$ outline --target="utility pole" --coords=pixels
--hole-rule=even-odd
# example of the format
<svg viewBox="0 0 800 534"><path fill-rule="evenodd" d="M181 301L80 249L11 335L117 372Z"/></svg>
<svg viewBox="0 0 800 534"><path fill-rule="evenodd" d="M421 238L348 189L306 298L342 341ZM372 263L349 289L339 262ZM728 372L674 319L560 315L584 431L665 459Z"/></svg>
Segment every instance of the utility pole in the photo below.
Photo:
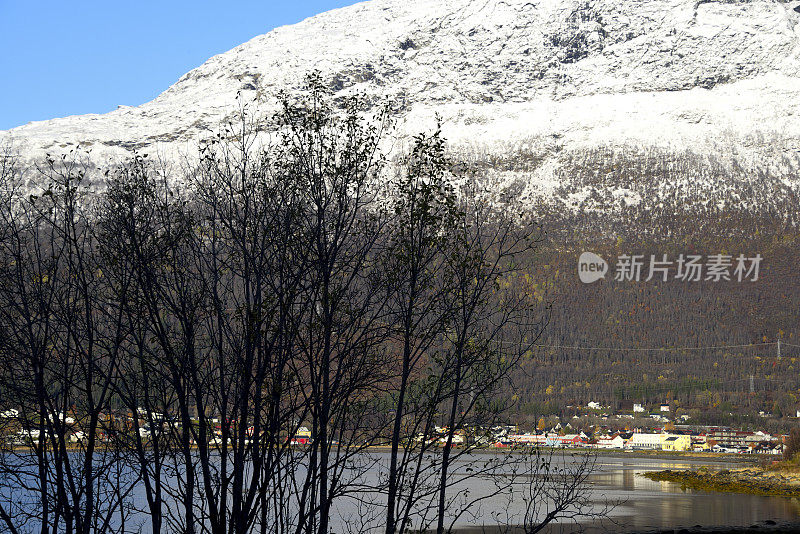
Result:
<svg viewBox="0 0 800 534"><path fill-rule="evenodd" d="M781 341L779 338L777 341L777 358L780 359L781 359Z"/></svg>

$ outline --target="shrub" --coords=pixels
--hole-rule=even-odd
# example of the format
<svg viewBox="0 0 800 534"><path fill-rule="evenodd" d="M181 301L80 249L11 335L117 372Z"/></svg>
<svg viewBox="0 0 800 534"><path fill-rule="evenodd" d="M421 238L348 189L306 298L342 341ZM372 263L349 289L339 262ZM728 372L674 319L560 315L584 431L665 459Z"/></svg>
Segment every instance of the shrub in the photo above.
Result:
<svg viewBox="0 0 800 534"><path fill-rule="evenodd" d="M800 450L800 428L792 428L790 433L785 445L783 456L786 461L792 460Z"/></svg>

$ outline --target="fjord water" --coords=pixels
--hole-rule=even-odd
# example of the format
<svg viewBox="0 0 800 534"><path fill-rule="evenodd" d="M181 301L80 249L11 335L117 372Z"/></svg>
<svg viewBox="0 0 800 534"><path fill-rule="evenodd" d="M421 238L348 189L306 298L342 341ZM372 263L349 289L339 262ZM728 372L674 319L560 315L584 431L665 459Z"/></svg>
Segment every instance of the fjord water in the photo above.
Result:
<svg viewBox="0 0 800 534"><path fill-rule="evenodd" d="M601 511L608 503L615 504L609 518L600 523L576 525L589 531L608 532L631 532L700 526L748 526L765 521L800 521L800 499L728 493L713 493L688 490L673 482L655 482L641 476L644 472L668 469L685 469L704 465L721 468L733 468L740 465L733 462L645 458L620 453L615 455L605 453L598 456L594 473L589 477L590 499L594 511ZM522 499L515 498L510 501L506 495L486 498L474 514L457 520L455 531L459 534L509 532L508 526L515 527L515 519L524 516ZM342 500L336 508L331 519L332 532L346 532L353 523L354 514L358 515L364 509ZM473 479L456 485L452 490L462 492L468 490L472 497L491 494L496 486L487 479ZM380 478L388 459L388 454L377 452L367 461L372 467L362 474L364 483L373 484ZM0 485L6 489L0 492L0 498L35 502L18 489L12 495L8 493L8 481L0 480ZM374 502L367 524L377 532L381 532L379 499ZM548 532L572 532L577 528L573 522L547 528ZM142 534L147 534L149 526L144 515L140 514L130 523L141 527ZM143 487L137 487L133 493L137 507L145 508ZM471 461L490 459L494 454L470 454ZM576 459L568 453L561 461L572 462ZM496 476L501 477L505 474L500 472ZM365 531L363 522L360 531Z"/></svg>
<svg viewBox="0 0 800 534"><path fill-rule="evenodd" d="M749 526L766 520L783 521L800 521L800 500L781 497L770 497L742 494L706 492L683 489L677 483L652 481L641 476L643 472L667 469L683 469L707 465L711 467L728 468L739 467L728 462L724 464L697 460L665 460L600 456L597 471L590 479L593 486L594 500L598 502L604 499L626 501L615 509L612 515L618 526L612 529L635 531L662 528L680 528L698 526Z"/></svg>
<svg viewBox="0 0 800 534"><path fill-rule="evenodd" d="M736 462L720 461L645 458L621 453L601 453L598 457L594 472L588 479L591 490L590 500L594 511L599 512L609 504L614 505L607 519L601 521L576 523L568 522L548 528L543 532L556 533L573 532L579 530L589 532L643 532L655 530L721 526L746 527L766 521L787 522L800 521L800 499L742 494L694 491L672 482L656 482L643 477L643 473L668 469L686 469L707 466L712 468L729 469L745 466ZM490 511L502 506L499 502L490 502L481 507L488 512L471 524L461 523L456 531L460 534L511 534L522 533L522 529L508 529L506 524L498 529Z"/></svg>

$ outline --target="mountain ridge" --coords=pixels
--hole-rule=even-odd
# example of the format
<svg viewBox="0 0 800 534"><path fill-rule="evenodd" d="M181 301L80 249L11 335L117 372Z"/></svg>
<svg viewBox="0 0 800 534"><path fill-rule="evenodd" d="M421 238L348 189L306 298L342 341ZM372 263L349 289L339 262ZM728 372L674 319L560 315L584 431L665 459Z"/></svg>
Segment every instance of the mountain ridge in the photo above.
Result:
<svg viewBox="0 0 800 534"><path fill-rule="evenodd" d="M490 0L374 0L314 17L255 38L185 74L152 102L102 115L86 115L36 123L0 133L0 147L11 142L25 160L82 146L99 167L129 156L134 149L169 157L191 151L237 109L237 92L252 100L260 92L267 103L276 90L299 88L308 72L319 71L336 97L357 90L374 99L393 99L401 109L391 145L401 151L407 135L433 128L439 115L452 158L479 176L500 202L513 201L534 210L547 238L528 261L535 298L553 305L542 346L651 347L745 344L776 339L798 340L797 318L800 314L800 99L800 14L794 11L797 2L755 1L638 0L612 1L558 0L533 2ZM780 361L762 353L609 351L542 350L532 356L521 379L522 415L532 420L585 400L662 402L669 391L685 406L697 407L695 422L730 424L734 412L796 408L798 387L794 353ZM579 254L590 250L611 261L624 255L675 259L680 254L762 254L764 267L758 283L615 282L612 275L588 287L579 280L576 270ZM754 395L740 377L750 375L766 386Z"/></svg>
<svg viewBox="0 0 800 534"><path fill-rule="evenodd" d="M307 73L319 70L336 96L358 91L374 99L391 99L401 108L398 137L433 127L435 115L442 117L444 133L456 154L479 159L483 156L517 158L539 151L538 164L511 173L490 169L502 189L524 182L519 195L524 199L551 199L557 190L569 186L559 174L564 153L610 147L618 151L679 153L688 150L755 174L765 170L776 180L775 186L797 190L800 159L800 15L789 0L682 0L565 0L541 1L501 0L372 0L324 13L254 38L188 72L152 101L137 107L123 107L104 115L82 115L36 122L0 133L0 144L11 144L27 160L80 146L91 149L91 159L99 165L128 157L134 149L173 157L194 149L198 140L213 133L238 108L237 98L269 100L277 91L298 89ZM610 194L636 200L642 193L601 186ZM589 193L572 190L571 208L576 209Z"/></svg>

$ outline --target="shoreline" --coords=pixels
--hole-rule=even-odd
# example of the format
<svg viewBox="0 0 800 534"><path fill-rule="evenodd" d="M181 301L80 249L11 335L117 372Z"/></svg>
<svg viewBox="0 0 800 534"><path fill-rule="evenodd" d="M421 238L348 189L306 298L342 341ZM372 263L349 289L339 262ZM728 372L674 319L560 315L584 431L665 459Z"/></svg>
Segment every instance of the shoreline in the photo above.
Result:
<svg viewBox="0 0 800 534"><path fill-rule="evenodd" d="M541 451L570 454L594 454L598 457L604 457L674 461L686 460L695 461L711 461L715 463L756 464L764 460L774 458L772 455L756 454L742 454L689 451L635 450L580 448L566 448L540 447ZM470 449L466 454L513 454L521 449L488 447ZM387 445L374 445L363 447L356 447L362 452L391 452L391 447ZM16 445L3 452L10 453L34 452L34 448L26 445ZM66 448L68 452L81 452L84 448L78 444L68 444ZM437 454L444 449L440 447L429 451ZM95 451L111 450L107 447L97 447ZM292 446L289 448L302 450L306 446ZM454 447L455 451L464 452L462 447ZM523 452L530 452L531 448L524 448ZM192 445L191 449L196 449L197 445Z"/></svg>
<svg viewBox="0 0 800 534"><path fill-rule="evenodd" d="M625 531L624 534L730 534L758 533L767 532L776 532L792 534L800 534L800 522L778 522L770 520L764 520L748 526L707 526L697 525L690 527L668 529L641 530Z"/></svg>
<svg viewBox="0 0 800 534"><path fill-rule="evenodd" d="M624 458L648 458L656 460L677 460L681 459L702 460L709 460L734 463L757 463L763 459L775 458L771 455L759 454L745 454L723 453L692 451L633 450L581 448L538 447L543 451L548 451L583 454L595 454L601 456ZM522 451L529 452L532 448L517 449L511 448L473 448L467 452L471 453L492 454L511 454ZM366 452L391 452L391 445L374 445L362 447L350 447ZM5 451L21 452L27 450L33 451L33 447L22 445L15 445ZM70 452L79 452L84 448L78 444L67 444L66 449ZM441 452L444 448L438 447L430 450L430 452ZM307 446L289 446L293 449L303 449ZM453 451L463 451L463 447L453 447ZM98 447L94 450L108 450L110 447ZM191 445L190 448L197 448L197 445Z"/></svg>
<svg viewBox="0 0 800 534"><path fill-rule="evenodd" d="M768 469L759 466L736 469L711 470L705 467L694 469L673 470L669 469L642 473L641 476L654 481L666 481L680 484L682 488L687 488L700 491L731 493L739 493L766 496L800 498L800 473L791 471L784 468Z"/></svg>
<svg viewBox="0 0 800 534"><path fill-rule="evenodd" d="M614 532L620 534L714 534L777 533L800 534L800 521L781 521L765 520L756 522L750 525L697 525L685 527L642 529L632 528L615 529L606 525L581 524L582 532L589 534L595 534ZM453 534L525 534L524 527L518 526L497 525L497 526L465 527L453 529ZM561 534L565 531L557 524L552 524L545 527L541 532L545 534ZM571 532L569 525L565 523L566 532Z"/></svg>

